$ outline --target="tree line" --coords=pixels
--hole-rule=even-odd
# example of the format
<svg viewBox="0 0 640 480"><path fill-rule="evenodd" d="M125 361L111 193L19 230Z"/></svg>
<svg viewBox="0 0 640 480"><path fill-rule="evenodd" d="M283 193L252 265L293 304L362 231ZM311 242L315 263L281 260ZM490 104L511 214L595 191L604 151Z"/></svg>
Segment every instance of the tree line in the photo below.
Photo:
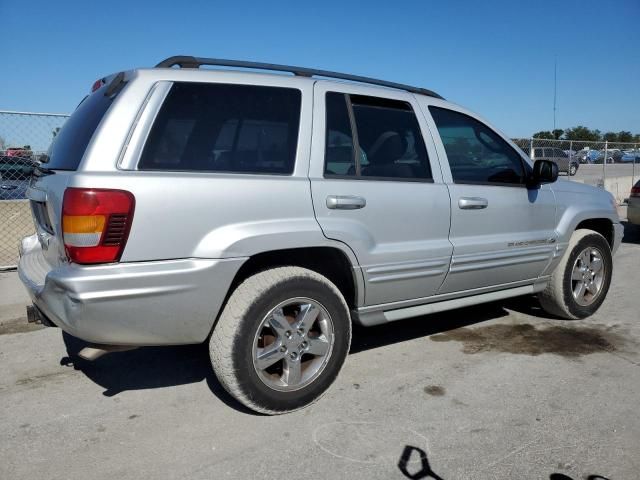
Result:
<svg viewBox="0 0 640 480"><path fill-rule="evenodd" d="M533 134L533 138L544 139L583 141L604 141L613 142L640 143L640 133L633 134L629 131L609 132L603 133L597 129L591 129L580 125L575 127L566 129L557 129L550 131L540 131Z"/></svg>

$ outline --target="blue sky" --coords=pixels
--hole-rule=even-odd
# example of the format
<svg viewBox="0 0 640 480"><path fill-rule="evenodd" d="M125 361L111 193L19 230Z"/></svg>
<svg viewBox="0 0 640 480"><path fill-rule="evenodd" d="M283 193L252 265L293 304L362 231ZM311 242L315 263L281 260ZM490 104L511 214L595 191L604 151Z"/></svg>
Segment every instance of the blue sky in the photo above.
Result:
<svg viewBox="0 0 640 480"><path fill-rule="evenodd" d="M359 74L427 87L477 112L511 136L527 136L539 130L553 128L553 58L558 57L558 127L569 127L581 124L604 131L629 130L640 133L640 0L584 1L409 1L377 2L317 1L201 2L175 1L131 2L115 0L101 2L0 0L0 16L3 28L0 50L3 66L0 76L0 109L64 113L72 111L98 76L139 66L151 66L168 55L187 54L300 65Z"/></svg>

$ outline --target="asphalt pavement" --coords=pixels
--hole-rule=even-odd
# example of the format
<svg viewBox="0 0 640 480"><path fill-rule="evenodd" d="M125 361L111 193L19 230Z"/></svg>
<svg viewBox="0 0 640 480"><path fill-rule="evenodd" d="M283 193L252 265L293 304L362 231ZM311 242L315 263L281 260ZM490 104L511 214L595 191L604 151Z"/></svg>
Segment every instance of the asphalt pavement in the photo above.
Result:
<svg viewBox="0 0 640 480"><path fill-rule="evenodd" d="M637 480L640 475L640 336L639 313L640 228L629 228L616 258L612 287L602 309L590 319L569 322L546 317L533 298L522 298L354 331L352 351L334 387L318 404L295 413L276 417L258 416L240 407L222 389L211 372L206 346L146 348L106 356L91 364L76 357L83 343L52 328L21 332L10 319L0 329L0 407L0 479L289 479L293 478L362 479L584 479ZM15 273L1 273L0 294L2 312L22 301L19 289L12 290L14 303L8 301L10 285L17 285Z"/></svg>

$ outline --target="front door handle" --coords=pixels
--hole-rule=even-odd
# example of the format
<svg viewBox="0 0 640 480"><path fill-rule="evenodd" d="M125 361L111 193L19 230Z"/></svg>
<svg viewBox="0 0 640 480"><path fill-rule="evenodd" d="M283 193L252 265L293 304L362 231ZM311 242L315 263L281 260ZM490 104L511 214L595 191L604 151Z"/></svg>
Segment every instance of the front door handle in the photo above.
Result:
<svg viewBox="0 0 640 480"><path fill-rule="evenodd" d="M460 209L482 209L487 208L488 204L488 200L484 198L476 197L463 197L459 199L458 204Z"/></svg>
<svg viewBox="0 0 640 480"><path fill-rule="evenodd" d="M326 199L327 208L331 209L335 209L352 210L364 208L366 206L366 202L365 198L357 196L351 196L329 195Z"/></svg>

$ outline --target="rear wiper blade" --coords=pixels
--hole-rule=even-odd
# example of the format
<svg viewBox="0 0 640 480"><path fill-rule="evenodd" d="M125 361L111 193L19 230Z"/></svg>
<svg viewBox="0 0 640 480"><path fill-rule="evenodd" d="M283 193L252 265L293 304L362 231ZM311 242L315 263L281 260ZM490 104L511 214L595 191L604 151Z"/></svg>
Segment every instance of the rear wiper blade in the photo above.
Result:
<svg viewBox="0 0 640 480"><path fill-rule="evenodd" d="M33 172L34 176L39 176L37 177L48 175L55 174L55 171L51 169L41 166L43 165L37 164L39 165L36 165Z"/></svg>

